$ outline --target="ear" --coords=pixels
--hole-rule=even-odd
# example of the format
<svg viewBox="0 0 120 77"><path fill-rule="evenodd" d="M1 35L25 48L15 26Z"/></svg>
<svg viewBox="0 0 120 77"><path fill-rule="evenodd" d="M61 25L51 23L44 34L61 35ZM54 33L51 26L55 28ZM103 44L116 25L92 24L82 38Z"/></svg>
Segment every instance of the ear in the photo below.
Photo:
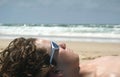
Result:
<svg viewBox="0 0 120 77"><path fill-rule="evenodd" d="M63 75L64 74L60 73L49 72L48 77L63 77Z"/></svg>
<svg viewBox="0 0 120 77"><path fill-rule="evenodd" d="M50 69L49 67L48 68L43 68L41 70L40 73L38 73L35 77L46 77L46 75L48 75L48 73ZM47 77L49 77L47 76Z"/></svg>

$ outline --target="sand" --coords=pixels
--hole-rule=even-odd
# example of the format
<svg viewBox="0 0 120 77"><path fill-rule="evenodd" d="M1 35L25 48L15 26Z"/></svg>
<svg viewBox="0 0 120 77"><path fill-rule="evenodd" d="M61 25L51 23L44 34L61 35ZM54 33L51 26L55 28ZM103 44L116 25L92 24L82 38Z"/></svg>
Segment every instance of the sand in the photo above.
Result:
<svg viewBox="0 0 120 77"><path fill-rule="evenodd" d="M75 53L76 51L77 55L78 53L81 61L82 62L84 62L85 61L94 59L98 57L105 56L112 56L110 55L115 56L119 56L120 54L120 43L104 43L100 42L102 43L98 42L86 42L72 41L63 41L66 43L67 47L74 50ZM0 51L4 50L8 45L10 43L11 39L0 39ZM57 42L59 42L58 40Z"/></svg>
<svg viewBox="0 0 120 77"><path fill-rule="evenodd" d="M77 53L78 53L81 61L90 60L94 59L98 57L107 56L119 56L120 54L120 43L107 43L93 42L66 42L67 46L72 49Z"/></svg>

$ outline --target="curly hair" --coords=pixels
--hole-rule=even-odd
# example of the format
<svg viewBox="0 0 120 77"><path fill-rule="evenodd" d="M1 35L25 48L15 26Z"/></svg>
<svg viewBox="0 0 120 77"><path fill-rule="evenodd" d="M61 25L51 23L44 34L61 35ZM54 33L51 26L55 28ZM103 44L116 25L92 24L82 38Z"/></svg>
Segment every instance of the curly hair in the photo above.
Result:
<svg viewBox="0 0 120 77"><path fill-rule="evenodd" d="M35 45L35 40L37 39L33 38L30 38L26 39L22 37L21 38L17 38L15 39L11 42L10 43L7 48L0 53L0 69L1 77L35 77L39 72L40 77L45 77L45 76L49 70L50 69L50 65L49 60L50 60L50 56L46 53L48 51L44 48L41 48L37 49L37 47Z"/></svg>

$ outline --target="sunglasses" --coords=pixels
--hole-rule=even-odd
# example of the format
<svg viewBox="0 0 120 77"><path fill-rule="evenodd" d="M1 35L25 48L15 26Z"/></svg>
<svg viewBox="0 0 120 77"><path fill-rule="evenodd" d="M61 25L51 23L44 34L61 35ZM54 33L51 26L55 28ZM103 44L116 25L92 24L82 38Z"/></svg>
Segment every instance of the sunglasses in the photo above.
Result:
<svg viewBox="0 0 120 77"><path fill-rule="evenodd" d="M52 65L52 61L56 51L57 53L59 51L59 47L55 42L51 41L51 50L50 61L50 65Z"/></svg>

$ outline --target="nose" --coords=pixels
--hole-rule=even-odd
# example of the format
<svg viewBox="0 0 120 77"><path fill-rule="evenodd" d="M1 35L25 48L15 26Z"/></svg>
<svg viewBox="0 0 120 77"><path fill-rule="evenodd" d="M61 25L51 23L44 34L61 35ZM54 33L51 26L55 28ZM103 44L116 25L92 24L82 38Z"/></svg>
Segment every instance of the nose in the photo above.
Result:
<svg viewBox="0 0 120 77"><path fill-rule="evenodd" d="M59 46L64 49L66 49L66 44L64 43L59 43Z"/></svg>

